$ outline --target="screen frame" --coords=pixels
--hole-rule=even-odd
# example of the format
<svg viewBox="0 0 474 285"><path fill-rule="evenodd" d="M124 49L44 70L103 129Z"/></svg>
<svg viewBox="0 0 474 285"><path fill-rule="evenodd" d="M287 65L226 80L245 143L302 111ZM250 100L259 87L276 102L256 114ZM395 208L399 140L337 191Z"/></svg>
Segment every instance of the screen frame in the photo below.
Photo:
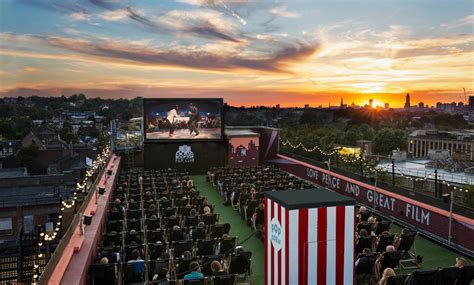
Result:
<svg viewBox="0 0 474 285"><path fill-rule="evenodd" d="M164 98L143 98L142 116L144 124L143 125L143 143L153 143L160 142L158 143L189 142L222 142L225 140L225 136L224 129L225 131L224 116L224 102L223 98L197 98L183 97L173 98L168 97ZM220 128L221 136L220 138L201 138L179 139L151 139L147 138L147 120L146 105L152 103L156 103L163 100L179 100L186 101L184 100L193 101L197 103L210 100L218 101L220 105L220 118L221 124Z"/></svg>

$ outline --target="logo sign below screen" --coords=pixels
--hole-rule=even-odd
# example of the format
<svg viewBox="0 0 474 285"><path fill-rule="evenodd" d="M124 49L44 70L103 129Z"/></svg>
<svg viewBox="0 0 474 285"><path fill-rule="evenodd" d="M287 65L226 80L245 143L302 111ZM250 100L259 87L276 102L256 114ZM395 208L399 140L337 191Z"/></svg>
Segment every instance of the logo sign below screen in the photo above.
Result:
<svg viewBox="0 0 474 285"><path fill-rule="evenodd" d="M281 248L282 238L282 229L280 223L277 218L273 218L271 221L271 237L270 235L272 245L274 249L276 249L278 252Z"/></svg>
<svg viewBox="0 0 474 285"><path fill-rule="evenodd" d="M186 145L181 145L176 152L175 159L176 163L194 163L194 154L192 151L190 146Z"/></svg>

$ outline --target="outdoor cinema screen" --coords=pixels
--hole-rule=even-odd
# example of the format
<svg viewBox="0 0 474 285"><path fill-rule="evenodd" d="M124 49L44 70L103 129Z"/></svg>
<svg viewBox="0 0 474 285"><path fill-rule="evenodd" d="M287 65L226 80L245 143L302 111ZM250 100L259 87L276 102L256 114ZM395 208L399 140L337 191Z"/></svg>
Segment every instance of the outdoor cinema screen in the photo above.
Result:
<svg viewBox="0 0 474 285"><path fill-rule="evenodd" d="M144 104L145 140L149 141L158 140L223 140L223 135L222 108L223 99L205 99L201 98L197 99L169 98L165 99L144 99Z"/></svg>

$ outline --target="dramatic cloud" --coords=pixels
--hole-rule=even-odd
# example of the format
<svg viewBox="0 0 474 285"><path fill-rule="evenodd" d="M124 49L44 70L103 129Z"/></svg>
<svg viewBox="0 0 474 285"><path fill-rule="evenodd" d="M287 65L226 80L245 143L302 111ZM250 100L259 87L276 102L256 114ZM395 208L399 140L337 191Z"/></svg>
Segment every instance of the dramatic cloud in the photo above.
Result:
<svg viewBox="0 0 474 285"><path fill-rule="evenodd" d="M221 40L235 42L239 42L238 36L238 32L231 23L225 21L219 13L215 13L195 11L171 11L163 15L154 17L148 17L134 8L129 6L124 8L106 11L98 16L105 20L118 21L127 18L132 20L138 23L148 31L153 33L164 34L171 34L178 33L178 34L204 38Z"/></svg>
<svg viewBox="0 0 474 285"><path fill-rule="evenodd" d="M59 48L90 56L118 60L129 63L159 66L170 66L205 70L228 71L239 69L255 70L269 72L290 72L288 67L292 64L307 60L318 50L318 44L298 41L291 43L278 43L279 47L274 45L272 50L265 53L239 52L233 52L219 51L211 52L206 48L194 46L151 47L147 45L125 43L106 39L74 39L62 37L29 36L23 35L19 36L6 33L0 34L0 39L12 42L32 43Z"/></svg>

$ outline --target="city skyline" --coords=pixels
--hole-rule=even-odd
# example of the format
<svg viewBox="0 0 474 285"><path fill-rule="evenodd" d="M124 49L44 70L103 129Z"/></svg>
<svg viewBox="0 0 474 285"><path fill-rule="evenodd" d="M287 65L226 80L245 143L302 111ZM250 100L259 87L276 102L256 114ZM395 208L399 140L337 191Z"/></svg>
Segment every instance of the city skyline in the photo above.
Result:
<svg viewBox="0 0 474 285"><path fill-rule="evenodd" d="M359 1L295 1L195 0L122 2L113 0L50 1L28 0L9 0L0 2L0 96L36 95L55 96L83 93L90 97L118 98L147 97L223 97L228 104L236 106L265 105L298 106L339 105L342 96L346 104L364 105L369 99L395 107L403 107L406 93L410 93L412 102L423 102L427 105L434 105L438 102L454 102L465 101L463 87L467 96L473 95L474 61L474 13L471 1Z"/></svg>

